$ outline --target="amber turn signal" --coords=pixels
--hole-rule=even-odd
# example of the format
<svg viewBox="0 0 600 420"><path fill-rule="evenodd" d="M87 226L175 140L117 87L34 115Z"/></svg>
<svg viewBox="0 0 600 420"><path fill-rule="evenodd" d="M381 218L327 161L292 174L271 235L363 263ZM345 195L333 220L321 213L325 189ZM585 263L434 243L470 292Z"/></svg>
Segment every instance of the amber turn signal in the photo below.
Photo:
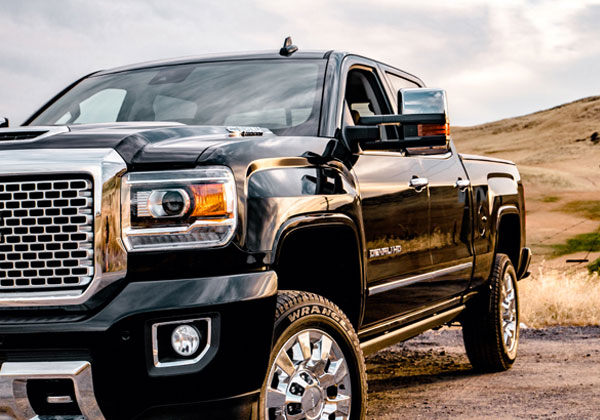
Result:
<svg viewBox="0 0 600 420"><path fill-rule="evenodd" d="M418 137L433 136L446 136L446 137L450 136L450 127L449 122L445 124L426 124L418 125Z"/></svg>
<svg viewBox="0 0 600 420"><path fill-rule="evenodd" d="M225 188L224 184L198 184L196 185L191 185L190 188L192 192L194 201L193 209L190 215L192 217L212 217L216 216L229 217Z"/></svg>

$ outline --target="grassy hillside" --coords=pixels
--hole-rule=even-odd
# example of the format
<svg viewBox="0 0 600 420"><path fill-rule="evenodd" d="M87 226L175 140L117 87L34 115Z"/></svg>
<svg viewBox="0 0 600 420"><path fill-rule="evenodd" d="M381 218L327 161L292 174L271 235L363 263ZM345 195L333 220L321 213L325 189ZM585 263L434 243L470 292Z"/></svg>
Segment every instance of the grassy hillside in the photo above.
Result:
<svg viewBox="0 0 600 420"><path fill-rule="evenodd" d="M567 264L565 260L587 257L592 261L600 257L600 185L600 96L594 96L524 116L507 119L471 127L453 127L453 138L460 152L478 154L507 159L517 162L522 175L526 193L528 245L534 250L534 271L544 259L546 267L568 271L583 269L586 264Z"/></svg>

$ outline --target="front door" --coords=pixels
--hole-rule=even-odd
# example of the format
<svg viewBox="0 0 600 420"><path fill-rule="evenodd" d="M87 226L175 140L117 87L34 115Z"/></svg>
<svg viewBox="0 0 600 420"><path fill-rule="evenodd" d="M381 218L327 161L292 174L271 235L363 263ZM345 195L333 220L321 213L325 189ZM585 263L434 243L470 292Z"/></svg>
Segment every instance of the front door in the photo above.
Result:
<svg viewBox="0 0 600 420"><path fill-rule="evenodd" d="M422 281L418 276L428 271L431 264L431 258L429 250L429 214L427 188L418 188L410 187L410 178L420 178L422 167L419 159L412 159L400 155L394 156L366 152L360 155L354 169L359 181L362 203L367 253L367 267L368 295L364 321L365 326L418 308L431 300L431 291L426 281Z"/></svg>
<svg viewBox="0 0 600 420"><path fill-rule="evenodd" d="M368 296L363 326L367 326L415 309L431 301L429 286L421 275L429 270L432 263L429 248L429 202L427 185L421 185L423 170L421 158L406 156L398 150L362 151L353 167L359 182L366 240ZM356 124L361 116L391 113L391 108L386 100L376 70L362 66L349 69L344 102L344 125ZM382 141L393 138L394 131L382 131Z"/></svg>

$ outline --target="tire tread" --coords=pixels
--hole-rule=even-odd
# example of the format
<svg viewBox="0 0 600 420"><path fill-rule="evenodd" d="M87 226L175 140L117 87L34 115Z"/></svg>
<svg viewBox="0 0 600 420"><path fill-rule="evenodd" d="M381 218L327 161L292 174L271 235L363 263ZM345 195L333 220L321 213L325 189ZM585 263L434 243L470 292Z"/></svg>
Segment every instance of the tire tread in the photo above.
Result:
<svg viewBox="0 0 600 420"><path fill-rule="evenodd" d="M502 333L500 324L495 316L497 312L500 298L502 277L507 264L513 265L507 255L498 253L495 259L490 278L490 290L478 298L469 306L462 319L463 331L463 339L468 358L475 369L485 372L495 372L504 371L510 368L514 362L506 354L502 340Z"/></svg>

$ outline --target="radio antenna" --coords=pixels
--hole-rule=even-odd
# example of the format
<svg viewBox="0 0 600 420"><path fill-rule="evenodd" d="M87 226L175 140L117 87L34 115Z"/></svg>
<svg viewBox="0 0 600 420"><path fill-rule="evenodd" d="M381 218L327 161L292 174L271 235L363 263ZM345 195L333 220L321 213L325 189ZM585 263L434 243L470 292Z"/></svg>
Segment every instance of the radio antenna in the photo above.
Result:
<svg viewBox="0 0 600 420"><path fill-rule="evenodd" d="M289 36L285 38L285 40L283 46L280 50L280 55L285 56L290 56L298 50L297 46L292 44L292 40L291 36Z"/></svg>

